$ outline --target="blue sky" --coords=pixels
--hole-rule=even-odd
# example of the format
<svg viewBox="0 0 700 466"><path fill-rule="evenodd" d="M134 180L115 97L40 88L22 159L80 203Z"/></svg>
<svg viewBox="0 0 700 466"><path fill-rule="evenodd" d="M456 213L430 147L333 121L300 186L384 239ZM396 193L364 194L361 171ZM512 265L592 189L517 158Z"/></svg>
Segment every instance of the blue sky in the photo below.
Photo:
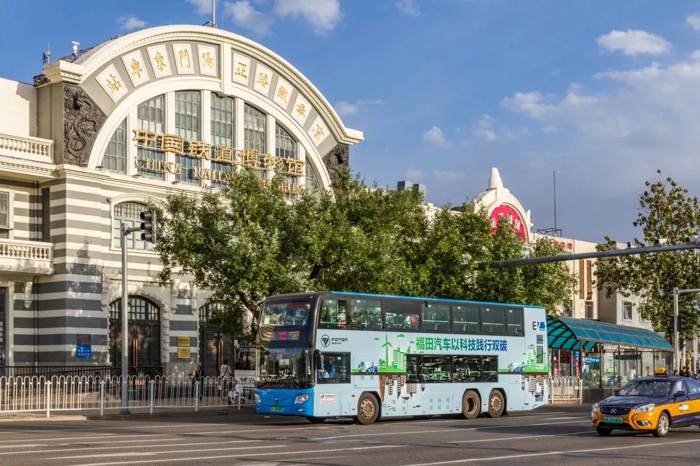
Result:
<svg viewBox="0 0 700 466"><path fill-rule="evenodd" d="M606 234L624 242L640 234L631 226L637 214L637 200L645 180L654 178L658 167L697 194L700 183L700 1L670 1L452 0L217 0L217 22L221 28L252 38L285 58L309 78L339 112L346 126L364 131L365 140L351 149L351 166L368 181L391 186L404 179L426 184L428 202L460 204L485 189L491 166L498 167L505 185L532 214L535 230L553 227L552 172L557 172L558 224L565 236L600 242ZM41 71L41 53L50 45L53 60L71 52L71 41L80 41L82 49L137 28L176 23L202 24L209 20L211 0L165 0L102 2L75 0L71 2L6 0L0 1L0 76L27 82Z"/></svg>

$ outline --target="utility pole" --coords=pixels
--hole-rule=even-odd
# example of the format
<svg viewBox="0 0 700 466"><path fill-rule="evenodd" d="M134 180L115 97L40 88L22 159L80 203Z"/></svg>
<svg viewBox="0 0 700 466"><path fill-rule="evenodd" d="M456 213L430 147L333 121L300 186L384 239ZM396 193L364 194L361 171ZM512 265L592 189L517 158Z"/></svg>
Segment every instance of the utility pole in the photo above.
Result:
<svg viewBox="0 0 700 466"><path fill-rule="evenodd" d="M679 321L679 294L683 294L700 292L700 288L688 289L682 289L674 288L674 334L675 366L679 371L681 367L680 362L681 350L679 346L679 336L681 332L685 332L685 319L681 323L684 328L680 328ZM685 353L684 348L682 353Z"/></svg>

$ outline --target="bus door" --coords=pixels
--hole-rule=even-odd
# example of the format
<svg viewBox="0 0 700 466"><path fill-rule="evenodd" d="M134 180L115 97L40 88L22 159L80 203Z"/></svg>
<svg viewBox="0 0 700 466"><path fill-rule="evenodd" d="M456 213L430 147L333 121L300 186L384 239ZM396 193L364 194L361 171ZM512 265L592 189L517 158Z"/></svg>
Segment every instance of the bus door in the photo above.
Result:
<svg viewBox="0 0 700 466"><path fill-rule="evenodd" d="M315 391L315 398L314 415L319 417L334 416L338 416L349 413L347 407L342 405L351 398L351 362L350 353L318 353L316 364L317 370L317 383Z"/></svg>

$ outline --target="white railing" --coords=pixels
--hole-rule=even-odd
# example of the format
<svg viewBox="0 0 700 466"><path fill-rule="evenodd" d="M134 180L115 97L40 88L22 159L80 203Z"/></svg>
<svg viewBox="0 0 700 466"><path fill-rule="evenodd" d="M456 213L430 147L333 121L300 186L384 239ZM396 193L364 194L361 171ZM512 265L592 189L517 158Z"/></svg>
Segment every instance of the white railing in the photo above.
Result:
<svg viewBox="0 0 700 466"><path fill-rule="evenodd" d="M557 376L555 377L549 377L548 384L549 402L552 403L562 402L571 403L582 403L582 380L578 377L573 377Z"/></svg>
<svg viewBox="0 0 700 466"><path fill-rule="evenodd" d="M52 258L52 247L51 243L3 239L0 242L0 258L39 260L50 261Z"/></svg>
<svg viewBox="0 0 700 466"><path fill-rule="evenodd" d="M122 377L114 377L106 379L90 376L54 376L50 378L33 376L0 377L0 414L26 412L45 412L48 418L52 411L98 411L102 416L106 410L119 410L123 408L122 397ZM155 409L186 408L196 411L201 408L222 407L233 405L240 409L241 405L252 402L252 388L235 378L207 377L195 380L191 377L129 377L127 379L128 405L130 409L139 409L153 413Z"/></svg>
<svg viewBox="0 0 700 466"><path fill-rule="evenodd" d="M0 134L0 153L8 155L20 157L38 161L49 162L53 162L53 141L39 138L14 136L5 134Z"/></svg>

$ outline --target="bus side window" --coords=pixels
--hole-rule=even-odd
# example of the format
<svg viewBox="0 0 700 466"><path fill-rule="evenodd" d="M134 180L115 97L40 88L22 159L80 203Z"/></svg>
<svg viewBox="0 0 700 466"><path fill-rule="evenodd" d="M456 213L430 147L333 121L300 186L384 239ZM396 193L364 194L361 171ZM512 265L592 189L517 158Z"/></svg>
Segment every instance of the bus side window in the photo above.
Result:
<svg viewBox="0 0 700 466"><path fill-rule="evenodd" d="M367 301L365 300L352 299L350 302L351 304L351 325L352 329L363 329L366 324L365 317L367 305Z"/></svg>
<svg viewBox="0 0 700 466"><path fill-rule="evenodd" d="M512 336L521 336L524 334L523 323L523 309L512 309L508 308L510 309L506 309L506 315L507 335Z"/></svg>
<svg viewBox="0 0 700 466"><path fill-rule="evenodd" d="M412 383L417 383L421 381L420 379L421 355L407 355L406 363L407 377L407 382Z"/></svg>
<svg viewBox="0 0 700 466"><path fill-rule="evenodd" d="M367 302L365 321L364 322L366 328L377 329L382 329L382 318L381 301L369 300Z"/></svg>
<svg viewBox="0 0 700 466"><path fill-rule="evenodd" d="M346 328L346 313L347 305L346 301L340 301L329 299L327 299L322 302L319 323L319 327L324 328Z"/></svg>

